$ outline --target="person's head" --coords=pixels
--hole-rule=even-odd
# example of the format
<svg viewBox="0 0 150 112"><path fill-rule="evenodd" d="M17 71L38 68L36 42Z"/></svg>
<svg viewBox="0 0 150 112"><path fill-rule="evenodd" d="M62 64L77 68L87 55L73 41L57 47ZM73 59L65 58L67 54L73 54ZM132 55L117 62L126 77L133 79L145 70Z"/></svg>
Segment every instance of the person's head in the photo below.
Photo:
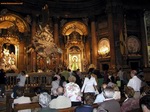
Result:
<svg viewBox="0 0 150 112"><path fill-rule="evenodd" d="M108 87L108 86L103 90L103 94L106 99L109 98L113 98L114 94L114 91L112 87Z"/></svg>
<svg viewBox="0 0 150 112"><path fill-rule="evenodd" d="M105 84L104 82L101 86L101 91L103 91L107 86L106 82Z"/></svg>
<svg viewBox="0 0 150 112"><path fill-rule="evenodd" d="M142 108L143 112L150 112L150 95L146 95L141 98L139 104L140 102L140 107Z"/></svg>
<svg viewBox="0 0 150 112"><path fill-rule="evenodd" d="M89 68L88 73L89 74L95 73L94 72L94 68Z"/></svg>
<svg viewBox="0 0 150 112"><path fill-rule="evenodd" d="M60 95L63 95L64 93L64 88L62 87L59 87L56 89L58 96Z"/></svg>
<svg viewBox="0 0 150 112"><path fill-rule="evenodd" d="M76 77L72 75L73 76L71 76L68 78L69 82L76 82Z"/></svg>
<svg viewBox="0 0 150 112"><path fill-rule="evenodd" d="M146 86L141 87L140 92L141 96L143 96L149 94L150 94L150 86L146 85Z"/></svg>
<svg viewBox="0 0 150 112"><path fill-rule="evenodd" d="M84 100L85 102L84 103L88 105L92 105L94 102L95 98L94 94L88 93L87 92L84 96Z"/></svg>
<svg viewBox="0 0 150 112"><path fill-rule="evenodd" d="M24 88L22 87L18 87L20 88L17 88L16 92L16 96L19 97L23 96L24 94Z"/></svg>
<svg viewBox="0 0 150 112"><path fill-rule="evenodd" d="M134 89L132 87L126 86L124 88L124 93L127 98L133 98L135 93Z"/></svg>
<svg viewBox="0 0 150 112"><path fill-rule="evenodd" d="M51 96L46 92L44 92L40 94L39 99L39 104L43 107L48 107L51 100Z"/></svg>
<svg viewBox="0 0 150 112"><path fill-rule="evenodd" d="M136 70L131 70L130 75L132 77L136 76L137 72Z"/></svg>
<svg viewBox="0 0 150 112"><path fill-rule="evenodd" d="M21 71L21 75L26 75L26 72L25 71Z"/></svg>
<svg viewBox="0 0 150 112"><path fill-rule="evenodd" d="M41 87L38 87L34 88L34 93L37 95L41 93L42 92L42 88Z"/></svg>

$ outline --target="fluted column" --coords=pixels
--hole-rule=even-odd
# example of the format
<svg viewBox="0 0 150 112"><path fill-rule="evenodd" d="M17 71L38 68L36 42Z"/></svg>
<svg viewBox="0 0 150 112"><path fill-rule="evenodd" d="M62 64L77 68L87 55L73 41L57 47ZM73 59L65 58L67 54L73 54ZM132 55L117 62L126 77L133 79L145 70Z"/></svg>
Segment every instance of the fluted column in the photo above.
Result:
<svg viewBox="0 0 150 112"><path fill-rule="evenodd" d="M95 18L91 18L91 53L92 51L91 55L92 65L93 63L96 67L97 65L97 42L96 31L96 27Z"/></svg>

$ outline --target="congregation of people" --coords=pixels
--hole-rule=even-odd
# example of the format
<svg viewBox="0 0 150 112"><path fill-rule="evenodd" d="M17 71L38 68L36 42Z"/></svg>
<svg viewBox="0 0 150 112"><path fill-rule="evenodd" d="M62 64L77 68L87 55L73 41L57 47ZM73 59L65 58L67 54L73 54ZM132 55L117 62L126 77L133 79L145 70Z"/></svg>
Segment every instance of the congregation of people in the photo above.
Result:
<svg viewBox="0 0 150 112"><path fill-rule="evenodd" d="M150 112L150 87L144 79L144 72L142 72L142 73L137 70L130 70L130 74L129 72L130 77L128 80L127 76L127 72L121 68L119 68L117 72L113 73L109 72L109 70L108 69L103 72L91 66L88 70L86 74L83 74L79 69L72 71L68 69L65 67L63 71L56 71L52 79L51 85L51 89L49 91L39 86L40 87L35 87L34 90L35 95L31 98L26 96L24 96L24 88L26 78L25 77L25 71L20 72L20 73L17 78L18 78L18 82L14 88L12 93L11 96L14 99L12 104L12 108L14 108L14 104L20 104L25 103L38 102L41 106L41 108L37 108L33 110L29 109L23 110L18 111L21 112L58 112L57 108L58 109L62 109L71 107L75 107L75 112L130 112L134 111L133 112L137 109L140 112ZM98 105L95 109L94 104Z"/></svg>

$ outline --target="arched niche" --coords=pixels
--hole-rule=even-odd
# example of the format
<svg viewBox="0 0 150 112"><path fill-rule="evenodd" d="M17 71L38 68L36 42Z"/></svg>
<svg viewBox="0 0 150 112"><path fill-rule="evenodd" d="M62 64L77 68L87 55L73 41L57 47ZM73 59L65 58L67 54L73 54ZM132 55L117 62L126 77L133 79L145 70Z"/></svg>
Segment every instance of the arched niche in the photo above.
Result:
<svg viewBox="0 0 150 112"><path fill-rule="evenodd" d="M9 38L0 38L0 48L1 52L0 59L0 68L2 68L7 72L17 72L18 70L17 68L18 64L17 66L18 62L18 58L19 52L18 54L19 47L19 43L18 39L14 38L13 38L7 37Z"/></svg>

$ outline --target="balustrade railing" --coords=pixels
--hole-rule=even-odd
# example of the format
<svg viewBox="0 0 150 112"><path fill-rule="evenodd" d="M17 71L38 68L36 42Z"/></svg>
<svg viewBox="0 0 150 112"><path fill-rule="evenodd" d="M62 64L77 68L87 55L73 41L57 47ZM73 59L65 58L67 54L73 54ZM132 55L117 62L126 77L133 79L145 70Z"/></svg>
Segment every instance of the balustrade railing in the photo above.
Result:
<svg viewBox="0 0 150 112"><path fill-rule="evenodd" d="M39 73L36 72L32 73L27 73L26 75L26 79L25 88L33 87L38 86L44 85L45 87L50 86L52 79L52 77L54 73L52 72L47 72ZM6 81L7 79L6 84L6 91L9 90L10 90L16 85L17 81L17 75L19 74L15 73L7 73L6 76Z"/></svg>

